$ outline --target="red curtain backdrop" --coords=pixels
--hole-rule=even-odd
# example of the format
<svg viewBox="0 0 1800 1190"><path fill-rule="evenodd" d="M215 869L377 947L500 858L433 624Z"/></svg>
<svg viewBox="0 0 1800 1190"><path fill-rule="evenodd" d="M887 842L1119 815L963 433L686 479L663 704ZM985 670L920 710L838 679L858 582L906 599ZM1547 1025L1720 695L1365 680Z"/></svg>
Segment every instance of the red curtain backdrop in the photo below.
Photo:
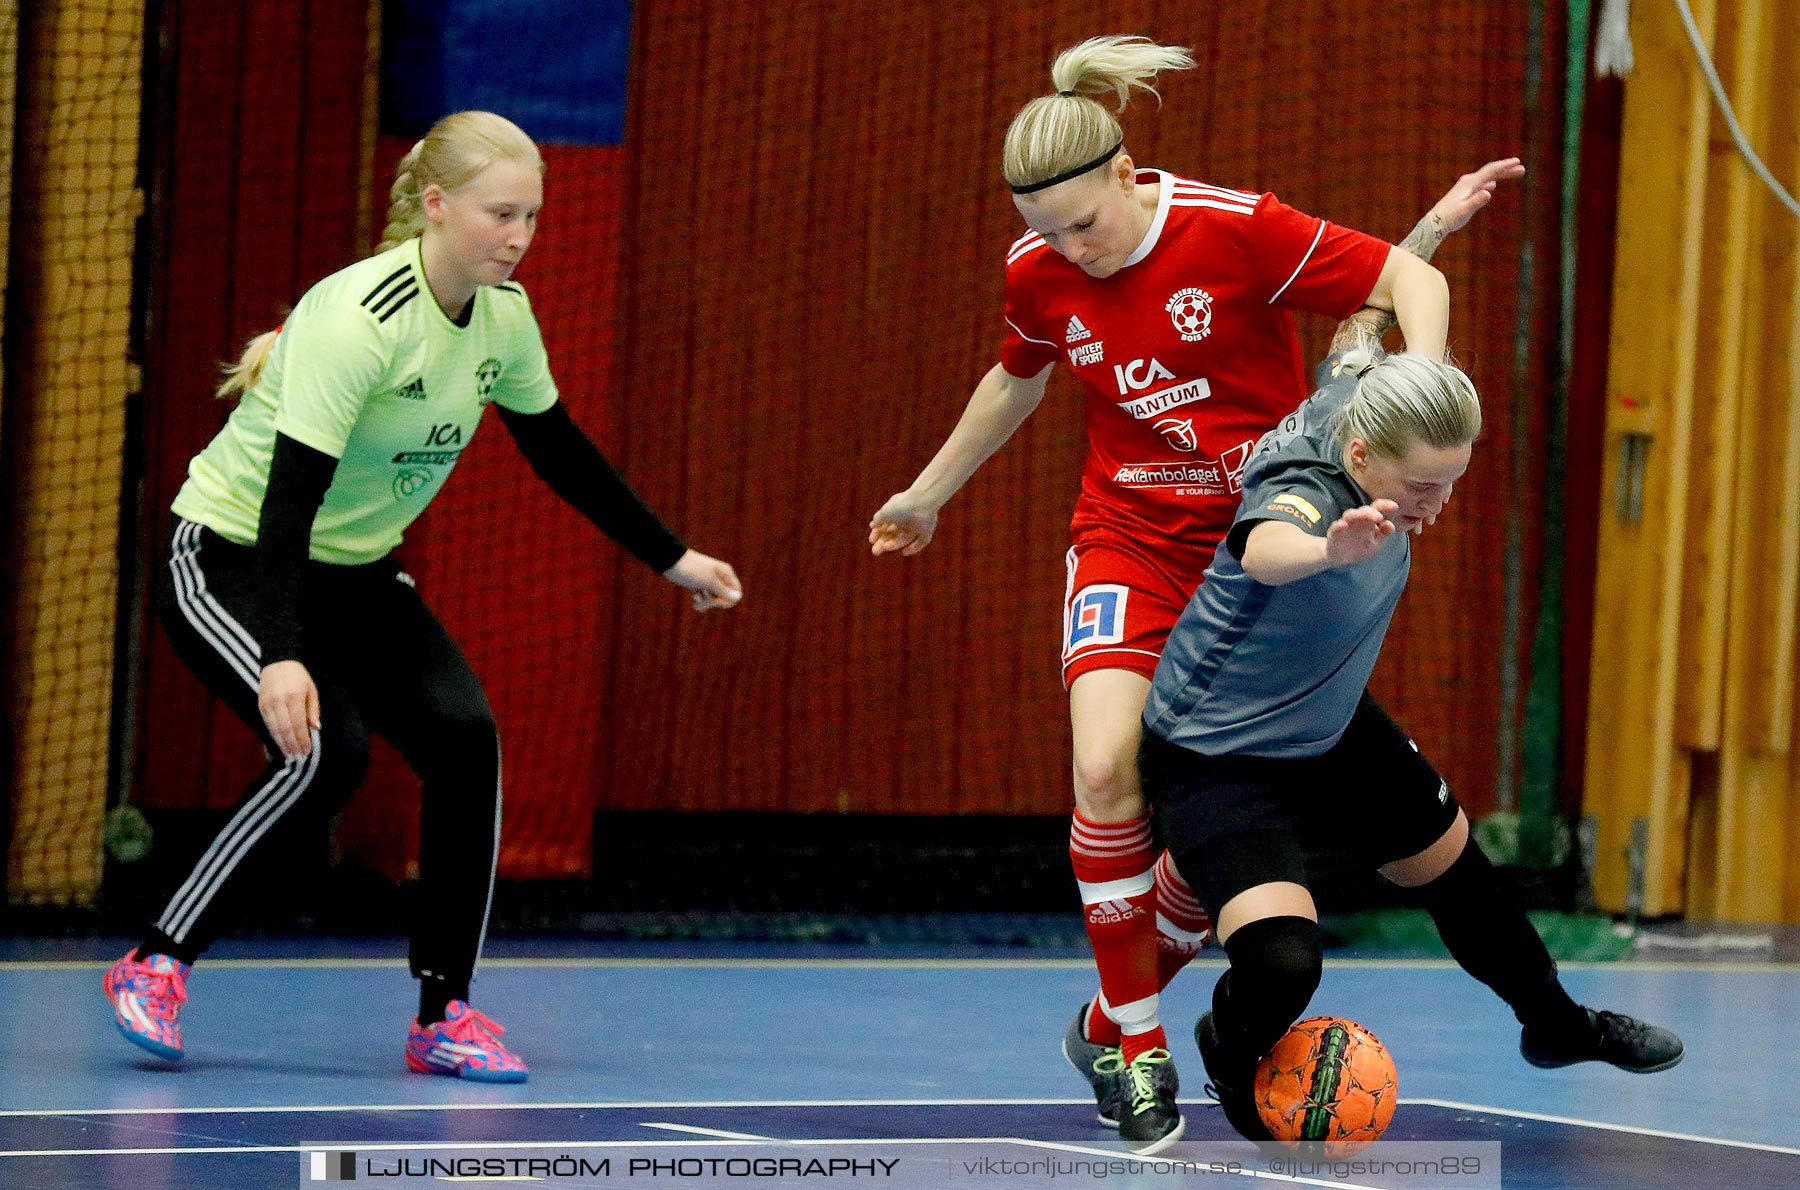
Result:
<svg viewBox="0 0 1800 1190"><path fill-rule="evenodd" d="M170 533L169 506L192 458L223 425L231 406L212 397L220 363L236 357L250 336L275 327L308 285L357 258L356 229L363 212L359 188L367 0L246 0L242 4L166 4L149 101L161 104L166 120L151 147L159 162L150 226L159 230L145 348L143 518L158 552ZM263 764L253 737L223 705L212 701L175 655L159 629L144 636L136 801L150 807L227 807Z"/></svg>
<svg viewBox="0 0 1800 1190"><path fill-rule="evenodd" d="M1534 625L1555 225L1557 93L1528 93L1529 26L1515 5L1400 3L1366 11L1333 3L953 6L905 1L874 7L846 2L744 9L695 3L645 4L635 39L619 396L632 406L622 440L625 465L698 546L737 560L749 594L730 617L696 619L650 588L622 587L603 806L910 813L1059 813L1070 804L1066 704L1057 673L1066 525L1083 448L1076 391L1060 376L1040 410L945 510L937 540L917 559L871 559L862 540L867 517L931 457L1000 345L1002 257L1022 226L997 172L1001 137L1016 108L1049 87L1053 53L1097 32L1135 32L1194 47L1200 70L1163 77L1164 105L1137 102L1125 114L1128 149L1138 161L1240 189L1273 190L1298 207L1397 240L1457 175L1494 156L1531 155L1532 185L1511 189L1438 256L1453 288L1453 347L1484 393L1488 427L1447 519L1423 539L1376 687L1476 813L1493 806L1501 766L1502 654L1523 663ZM1509 530L1523 600L1512 637L1503 628ZM1309 352L1319 350L1330 327L1304 324Z"/></svg>
<svg viewBox="0 0 1800 1190"><path fill-rule="evenodd" d="M1396 240L1457 175L1492 157L1525 154L1534 172L1438 254L1452 287L1452 346L1483 392L1488 426L1446 520L1424 537L1375 687L1477 814L1493 806L1503 763L1504 660L1526 673L1540 557L1547 366L1554 309L1559 92L1529 87L1562 77L1556 30L1537 37L1515 4L1395 4L1369 11L1316 0L1199 9L1179 3L971 6L905 0L742 6L650 0L637 8L627 143L622 150L549 148L544 228L519 277L531 291L567 403L648 500L694 547L736 563L749 593L736 611L695 616L676 590L612 548L528 474L498 423L487 427L405 547L407 563L488 686L505 747L508 816L502 875L584 876L594 809L1057 814L1070 805L1067 710L1057 671L1067 525L1084 449L1077 392L1059 375L1042 408L946 509L937 540L920 558L869 558L866 520L930 458L999 349L1003 253L1023 228L997 171L1002 133L1018 106L1047 90L1053 53L1097 32L1135 32L1194 47L1201 69L1163 77L1164 106L1138 101L1125 114L1128 148L1139 162L1240 189L1271 190L1299 208ZM160 511L226 410L206 397L217 364L320 277L355 258L362 0L245 1L241 15L182 16L166 297L153 330L148 499ZM209 702L152 633L139 800L165 806L228 804L259 760L247 733ZM338 834L346 852L396 875L412 856L417 786L385 757ZM381 144L378 213L401 144ZM1508 557L1518 566L1518 609L1507 632ZM1309 320L1302 339L1315 354L1331 328Z"/></svg>

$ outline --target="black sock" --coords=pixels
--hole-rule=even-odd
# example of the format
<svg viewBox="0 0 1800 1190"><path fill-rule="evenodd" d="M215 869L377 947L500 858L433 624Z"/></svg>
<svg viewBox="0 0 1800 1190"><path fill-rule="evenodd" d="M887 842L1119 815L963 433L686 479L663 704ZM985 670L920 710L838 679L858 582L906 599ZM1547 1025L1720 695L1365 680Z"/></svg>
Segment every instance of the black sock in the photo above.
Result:
<svg viewBox="0 0 1800 1190"><path fill-rule="evenodd" d="M1558 1036L1570 1036L1591 1028L1586 1010L1572 1000L1559 981L1556 965L1529 919L1501 889L1493 867L1472 837L1459 856L1439 878L1415 890L1449 951L1463 969L1495 991L1512 1009L1522 1025Z"/></svg>
<svg viewBox="0 0 1800 1190"><path fill-rule="evenodd" d="M1224 944L1231 966L1214 987L1213 1024L1219 1041L1222 1069L1211 1073L1235 1087L1247 1086L1260 1060L1306 1008L1321 978L1322 954L1318 923L1300 916L1277 916L1254 921L1236 929Z"/></svg>
<svg viewBox="0 0 1800 1190"><path fill-rule="evenodd" d="M418 1020L421 1025L428 1025L445 1020L448 1003L453 1000L462 1000L466 1002L469 994L467 980L454 982L447 977L434 975L422 975L420 979L420 992Z"/></svg>
<svg viewBox="0 0 1800 1190"><path fill-rule="evenodd" d="M139 944L134 953L135 958L141 961L153 954L164 954L185 964L192 965L198 958L199 948L177 942L159 930L152 929Z"/></svg>

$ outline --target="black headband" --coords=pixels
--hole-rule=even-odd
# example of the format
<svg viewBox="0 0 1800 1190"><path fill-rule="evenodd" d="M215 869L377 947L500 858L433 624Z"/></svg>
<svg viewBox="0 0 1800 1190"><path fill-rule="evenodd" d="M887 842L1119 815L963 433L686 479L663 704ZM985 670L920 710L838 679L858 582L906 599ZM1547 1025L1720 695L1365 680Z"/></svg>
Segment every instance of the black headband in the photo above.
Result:
<svg viewBox="0 0 1800 1190"><path fill-rule="evenodd" d="M1043 190L1079 176L1108 163L1119 153L1123 146L1122 139L1100 156L1086 163L1075 167L1042 181L1025 185L1012 185L1011 190L1016 194L1028 194Z"/></svg>

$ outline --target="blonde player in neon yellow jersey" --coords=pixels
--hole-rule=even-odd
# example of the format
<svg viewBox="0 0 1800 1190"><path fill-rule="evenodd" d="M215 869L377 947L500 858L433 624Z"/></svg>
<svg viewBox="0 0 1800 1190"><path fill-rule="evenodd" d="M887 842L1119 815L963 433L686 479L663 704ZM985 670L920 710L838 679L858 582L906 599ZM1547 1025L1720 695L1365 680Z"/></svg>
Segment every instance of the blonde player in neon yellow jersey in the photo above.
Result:
<svg viewBox="0 0 1800 1190"><path fill-rule="evenodd" d="M532 241L542 200L542 158L525 132L494 113L463 112L444 118L399 162L387 228L377 253L315 284L280 329L254 340L220 392L242 397L225 428L194 460L175 504L169 564L160 573L157 609L179 652L205 684L261 734L274 757L138 947L109 970L104 986L122 1034L144 1050L174 1060L184 1054L178 1019L190 966L216 934L247 869L288 835L335 812L361 783L371 732L390 739L422 778L419 911L410 960L422 994L404 1051L411 1070L493 1082L523 1082L527 1065L498 1039L502 1027L469 1005L469 984L485 938L501 825L500 744L491 708L466 661L390 554L451 473L491 403L535 471L559 494L637 558L692 595L697 610L735 606L743 592L731 565L688 548L648 510L561 405L525 290L508 279Z"/></svg>

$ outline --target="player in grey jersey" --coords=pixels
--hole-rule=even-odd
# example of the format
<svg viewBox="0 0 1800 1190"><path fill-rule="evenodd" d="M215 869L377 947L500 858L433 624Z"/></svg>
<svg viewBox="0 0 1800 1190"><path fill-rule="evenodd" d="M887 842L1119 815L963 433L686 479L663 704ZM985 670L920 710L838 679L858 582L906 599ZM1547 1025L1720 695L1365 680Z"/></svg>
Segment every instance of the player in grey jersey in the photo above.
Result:
<svg viewBox="0 0 1800 1190"><path fill-rule="evenodd" d="M1482 419L1474 386L1457 367L1418 355L1380 356L1363 346L1335 354L1321 370L1319 390L1259 443L1246 469L1244 496L1233 526L1164 649L1145 711L1139 771L1166 845L1213 920L1230 962L1195 1032L1217 1098L1234 1128L1251 1139L1269 1139L1250 1096L1256 1064L1305 1009L1320 979L1322 954L1308 865L1327 858L1367 864L1419 897L1455 960L1509 1004L1522 1025L1521 1052L1535 1066L1556 1067L1594 1059L1645 1074L1674 1066L1684 1051L1675 1034L1620 1014L1588 1010L1570 998L1545 947L1524 913L1505 899L1446 782L1365 690L1409 571L1411 538L1436 521L1469 462Z"/></svg>

